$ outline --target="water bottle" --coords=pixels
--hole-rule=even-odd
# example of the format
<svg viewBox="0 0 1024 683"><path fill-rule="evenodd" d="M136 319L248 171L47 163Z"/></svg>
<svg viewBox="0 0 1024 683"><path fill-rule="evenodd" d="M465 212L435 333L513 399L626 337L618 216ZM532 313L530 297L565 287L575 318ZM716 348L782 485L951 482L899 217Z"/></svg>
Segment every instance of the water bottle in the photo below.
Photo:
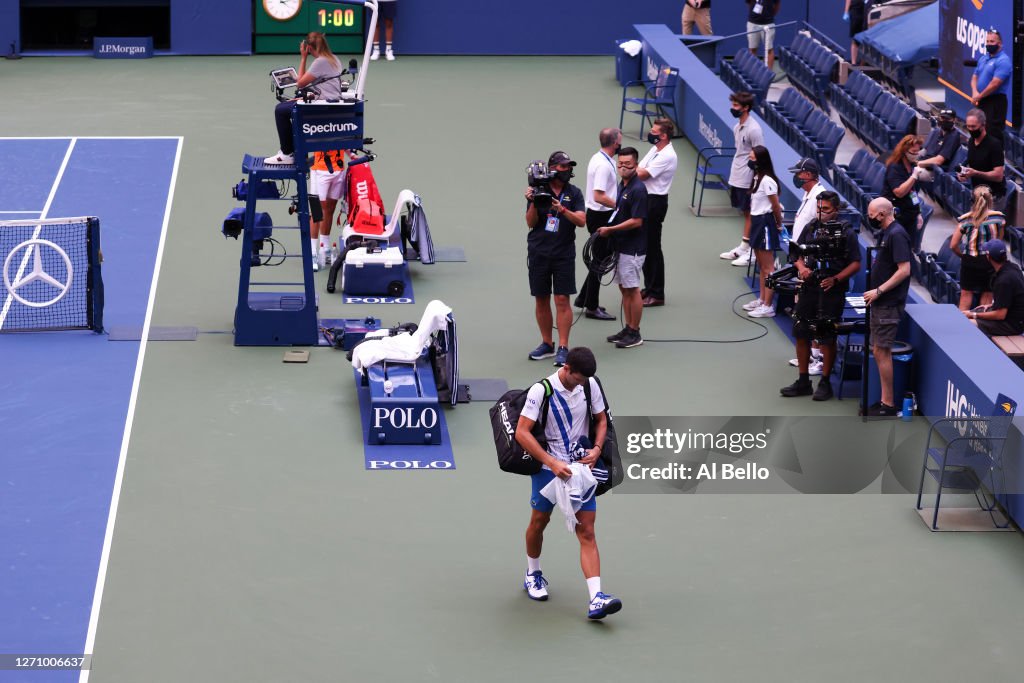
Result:
<svg viewBox="0 0 1024 683"><path fill-rule="evenodd" d="M326 268L330 268L333 262L331 249L325 246L321 246L320 251L319 257L322 263L322 267Z"/></svg>
<svg viewBox="0 0 1024 683"><path fill-rule="evenodd" d="M340 255L340 253L336 242L332 244L331 252L331 259L332 263L336 262Z"/></svg>
<svg viewBox="0 0 1024 683"><path fill-rule="evenodd" d="M916 409L916 399L913 392L909 391L905 393L901 414L901 420L908 422L912 421L914 412Z"/></svg>

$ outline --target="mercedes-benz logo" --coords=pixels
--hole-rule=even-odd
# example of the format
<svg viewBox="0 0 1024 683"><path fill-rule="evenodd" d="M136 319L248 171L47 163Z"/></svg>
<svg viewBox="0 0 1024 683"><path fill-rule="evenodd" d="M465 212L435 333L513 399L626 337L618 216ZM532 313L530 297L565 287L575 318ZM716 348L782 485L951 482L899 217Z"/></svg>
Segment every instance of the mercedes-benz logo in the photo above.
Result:
<svg viewBox="0 0 1024 683"><path fill-rule="evenodd" d="M63 249L51 241L37 238L32 238L21 243L8 254L3 265L3 279L11 297L20 303L33 308L41 308L54 305L66 295L73 280L73 268L71 260ZM18 294L18 290L36 281L44 282L60 292L53 298L42 302L35 302L27 300ZM58 253L65 263L67 272L66 282L62 282L43 270L43 263L41 251L45 247ZM11 274L11 265L21 250L25 251L12 283ZM31 268L27 273L23 273L30 259L32 263Z"/></svg>

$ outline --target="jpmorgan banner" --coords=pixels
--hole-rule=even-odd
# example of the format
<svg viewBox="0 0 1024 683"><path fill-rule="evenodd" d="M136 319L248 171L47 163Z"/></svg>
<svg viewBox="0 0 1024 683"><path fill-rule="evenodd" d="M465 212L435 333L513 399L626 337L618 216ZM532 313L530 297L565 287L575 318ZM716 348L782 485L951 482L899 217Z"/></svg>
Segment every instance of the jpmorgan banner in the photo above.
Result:
<svg viewBox="0 0 1024 683"><path fill-rule="evenodd" d="M940 0L940 21L939 70L940 80L947 89L947 103L962 116L971 108L971 81L975 68L964 63L975 62L985 54L985 44L987 31L993 28L999 31L1003 39L1003 51L1013 60L1013 7L1015 3L1010 0ZM1013 108L1011 107L1007 118L1013 118ZM1008 99L1013 103L1012 91Z"/></svg>

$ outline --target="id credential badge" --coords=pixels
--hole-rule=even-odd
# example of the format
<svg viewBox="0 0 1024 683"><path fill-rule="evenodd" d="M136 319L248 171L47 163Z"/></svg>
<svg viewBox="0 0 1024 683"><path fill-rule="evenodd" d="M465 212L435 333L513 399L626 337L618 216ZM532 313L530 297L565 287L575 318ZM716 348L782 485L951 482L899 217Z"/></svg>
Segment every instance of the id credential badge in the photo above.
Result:
<svg viewBox="0 0 1024 683"><path fill-rule="evenodd" d="M548 216L547 221L545 227L545 231L553 233L557 233L558 231L559 220L557 215Z"/></svg>

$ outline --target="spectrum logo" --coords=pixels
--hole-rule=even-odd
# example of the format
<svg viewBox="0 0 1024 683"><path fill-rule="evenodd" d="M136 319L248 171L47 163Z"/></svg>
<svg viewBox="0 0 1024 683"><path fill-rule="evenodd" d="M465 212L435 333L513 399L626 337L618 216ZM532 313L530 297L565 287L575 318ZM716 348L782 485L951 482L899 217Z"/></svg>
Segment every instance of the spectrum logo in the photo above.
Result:
<svg viewBox="0 0 1024 683"><path fill-rule="evenodd" d="M324 124L316 124L304 123L302 126L302 132L306 135L313 135L331 133L340 133L356 131L360 128L356 123L340 123L332 122Z"/></svg>

